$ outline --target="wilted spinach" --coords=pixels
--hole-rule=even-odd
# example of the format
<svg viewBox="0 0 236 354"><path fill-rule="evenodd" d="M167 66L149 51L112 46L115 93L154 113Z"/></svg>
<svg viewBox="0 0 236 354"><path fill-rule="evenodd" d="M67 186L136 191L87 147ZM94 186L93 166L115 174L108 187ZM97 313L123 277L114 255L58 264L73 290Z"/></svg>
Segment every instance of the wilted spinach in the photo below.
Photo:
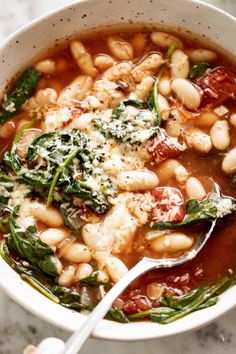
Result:
<svg viewBox="0 0 236 354"><path fill-rule="evenodd" d="M189 200L186 206L186 211L184 219L180 222L155 222L150 226L155 229L172 229L189 225L195 223L204 222L223 217L230 214L236 210L236 200L230 197L220 196L222 197L216 197L207 199L200 202L194 199L193 200Z"/></svg>
<svg viewBox="0 0 236 354"><path fill-rule="evenodd" d="M37 85L41 75L35 68L29 68L24 71L16 81L12 88L5 94L1 104L0 120L0 124L4 123L21 109L22 104L31 96L33 92Z"/></svg>

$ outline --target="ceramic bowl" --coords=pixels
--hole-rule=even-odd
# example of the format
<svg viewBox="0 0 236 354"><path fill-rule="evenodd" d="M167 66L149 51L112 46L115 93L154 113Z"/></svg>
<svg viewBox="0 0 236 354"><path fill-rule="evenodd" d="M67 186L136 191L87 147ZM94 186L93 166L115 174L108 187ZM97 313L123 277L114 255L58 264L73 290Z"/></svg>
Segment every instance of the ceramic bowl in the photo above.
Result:
<svg viewBox="0 0 236 354"><path fill-rule="evenodd" d="M173 28L188 34L196 35L205 40L210 41L233 55L236 55L235 37L236 19L228 14L211 6L198 1L186 0L174 0L170 1L162 0L85 0L66 6L32 22L18 31L0 46L0 61L1 65L0 92L4 89L7 83L15 74L26 66L45 49L52 47L62 39L67 39L76 34L103 28L121 25L125 27L146 25ZM207 324L225 313L236 305L236 286L223 294L219 302L214 306L204 310L193 313L182 319L167 325L161 325L149 322L144 322L125 324L102 320L94 330L93 335L98 338L129 341L134 340L140 340L168 336L196 329ZM51 301L20 279L19 275L8 266L4 261L0 258L0 284L2 288L11 298L36 315L58 327L68 331L74 331L86 320L85 316L63 307Z"/></svg>

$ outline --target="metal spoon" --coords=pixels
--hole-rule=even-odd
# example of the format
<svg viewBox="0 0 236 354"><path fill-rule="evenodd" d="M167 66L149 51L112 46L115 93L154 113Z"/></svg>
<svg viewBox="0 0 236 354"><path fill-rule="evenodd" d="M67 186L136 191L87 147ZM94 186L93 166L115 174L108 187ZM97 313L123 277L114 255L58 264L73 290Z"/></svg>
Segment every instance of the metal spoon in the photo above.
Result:
<svg viewBox="0 0 236 354"><path fill-rule="evenodd" d="M193 259L202 249L210 237L216 224L216 219L210 222L211 223L208 231L201 234L195 244L193 248L180 257L176 258L154 259L145 257L137 264L118 282L112 288L91 313L85 323L69 338L65 344L65 354L77 354L86 340L89 336L96 325L107 313L115 300L131 282L144 273L152 269L169 268L181 265ZM220 187L214 182L215 193L220 197Z"/></svg>

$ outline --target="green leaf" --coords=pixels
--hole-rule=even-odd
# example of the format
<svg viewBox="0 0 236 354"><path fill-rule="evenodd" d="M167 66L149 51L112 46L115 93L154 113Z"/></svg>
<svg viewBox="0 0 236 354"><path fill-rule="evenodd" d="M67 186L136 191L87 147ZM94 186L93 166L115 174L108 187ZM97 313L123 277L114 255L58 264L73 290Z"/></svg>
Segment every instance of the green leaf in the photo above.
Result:
<svg viewBox="0 0 236 354"><path fill-rule="evenodd" d="M207 69L211 67L210 64L202 62L194 65L193 65L190 71L189 77L190 79L194 79L199 77L203 75Z"/></svg>
<svg viewBox="0 0 236 354"><path fill-rule="evenodd" d="M107 283L101 282L97 280L98 271L96 269L91 275L85 278L81 279L79 283L81 286L98 287L102 285L107 287L108 286L111 284L108 281Z"/></svg>
<svg viewBox="0 0 236 354"><path fill-rule="evenodd" d="M122 323L128 323L129 321L127 317L123 311L117 308L112 307L108 312L106 316L107 320L108 319Z"/></svg>
<svg viewBox="0 0 236 354"><path fill-rule="evenodd" d="M158 103L158 84L159 80L156 79L153 86L152 90L147 102L149 109L155 114L156 118L156 125L159 126L161 125L161 115Z"/></svg>
<svg viewBox="0 0 236 354"><path fill-rule="evenodd" d="M65 202L60 205L60 209L64 222L65 225L72 230L73 233L77 234L78 230L83 226L84 222L80 217L80 214L81 210L77 207L68 202Z"/></svg>
<svg viewBox="0 0 236 354"><path fill-rule="evenodd" d="M50 247L40 240L37 228L35 224L31 225L26 228L21 227L18 222L18 216L16 208L12 213L10 219L10 235L7 240L7 244L9 249L13 248L17 255L27 261L33 266L37 268L46 273L56 277L58 275L57 270L57 259L55 258L53 250Z"/></svg>
<svg viewBox="0 0 236 354"><path fill-rule="evenodd" d="M159 305L169 307L176 310L181 310L188 305L194 300L200 296L205 290L206 289L202 287L198 287L200 288L195 289L184 295L180 296L167 295L162 298Z"/></svg>
<svg viewBox="0 0 236 354"><path fill-rule="evenodd" d="M1 104L0 120L0 124L4 123L15 114L20 111L22 105L32 94L37 85L41 75L36 69L32 68L28 68L22 73L13 86L5 95Z"/></svg>
<svg viewBox="0 0 236 354"><path fill-rule="evenodd" d="M151 228L164 230L165 229L172 229L181 227L196 223L209 221L215 219L221 218L232 213L236 210L236 200L230 197L223 196L217 197L206 199L203 201L199 202L196 200L191 200L187 202L185 216L183 221L179 222L154 222L151 226Z"/></svg>

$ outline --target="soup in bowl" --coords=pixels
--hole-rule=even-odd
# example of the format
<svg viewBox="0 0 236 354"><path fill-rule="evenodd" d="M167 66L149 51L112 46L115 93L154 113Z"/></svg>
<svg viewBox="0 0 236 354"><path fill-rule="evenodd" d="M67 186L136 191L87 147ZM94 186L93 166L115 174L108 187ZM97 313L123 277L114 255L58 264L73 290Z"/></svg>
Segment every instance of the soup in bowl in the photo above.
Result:
<svg viewBox="0 0 236 354"><path fill-rule="evenodd" d="M144 320L158 323L162 327L193 313L208 311L219 305L218 297L235 284L235 210L236 150L235 143L236 113L235 102L236 98L235 65L224 53L187 34L148 26L133 26L111 28L74 36L37 58L11 82L2 97L0 119L1 172L0 176L1 228L1 258L18 273L22 279L46 296L43 300L50 307L54 304L54 313L62 311L77 316L76 312L86 313L92 310L113 285L142 257L160 258L179 257L192 248L200 235L206 231L210 222L217 219L217 225L208 244L194 260L177 268L151 271L136 280L114 303L107 315L108 319L132 325L134 321ZM220 186L221 194L215 193L214 182ZM66 309L58 310L62 304Z"/></svg>

